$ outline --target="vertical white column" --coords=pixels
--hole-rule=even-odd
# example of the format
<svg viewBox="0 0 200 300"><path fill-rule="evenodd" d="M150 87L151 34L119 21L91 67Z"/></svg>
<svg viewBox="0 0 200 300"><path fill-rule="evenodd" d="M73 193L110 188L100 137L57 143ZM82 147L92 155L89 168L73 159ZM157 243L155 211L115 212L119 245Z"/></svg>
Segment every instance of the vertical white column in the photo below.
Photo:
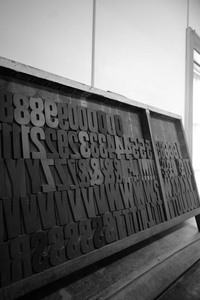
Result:
<svg viewBox="0 0 200 300"><path fill-rule="evenodd" d="M95 37L96 31L95 33L96 29L96 0L93 0L93 11L92 28L92 53L91 70L91 87L94 87L95 75Z"/></svg>

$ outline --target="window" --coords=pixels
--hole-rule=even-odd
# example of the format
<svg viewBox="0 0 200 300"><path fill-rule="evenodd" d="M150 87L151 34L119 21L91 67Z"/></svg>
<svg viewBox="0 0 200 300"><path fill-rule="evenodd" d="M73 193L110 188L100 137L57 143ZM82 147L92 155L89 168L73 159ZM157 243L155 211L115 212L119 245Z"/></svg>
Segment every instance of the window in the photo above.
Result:
<svg viewBox="0 0 200 300"><path fill-rule="evenodd" d="M194 55L193 74L193 110L192 131L192 153L193 165L195 173L195 175L198 187L200 188L200 55L195 49L194 51Z"/></svg>
<svg viewBox="0 0 200 300"><path fill-rule="evenodd" d="M195 175L199 191L200 193L200 37L195 33L196 32L189 27L187 28L186 55L186 88L185 111L185 130L189 148L192 158Z"/></svg>

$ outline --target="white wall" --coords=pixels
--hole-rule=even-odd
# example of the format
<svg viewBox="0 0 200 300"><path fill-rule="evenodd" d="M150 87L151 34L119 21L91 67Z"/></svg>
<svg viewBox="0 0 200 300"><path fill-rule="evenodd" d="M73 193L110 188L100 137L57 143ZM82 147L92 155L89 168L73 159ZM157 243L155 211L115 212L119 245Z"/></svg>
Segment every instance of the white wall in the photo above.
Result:
<svg viewBox="0 0 200 300"><path fill-rule="evenodd" d="M132 99L139 101L179 114L184 115L185 71L185 32L187 25L187 0L97 0L96 56L95 87L122 94ZM0 56L15 60L68 78L82 82L90 85L91 75L92 0L0 0ZM189 19L189 25L200 34L200 0L190 0Z"/></svg>
<svg viewBox="0 0 200 300"><path fill-rule="evenodd" d="M65 77L89 84L90 80L91 48L91 34L92 12L92 0L0 0L0 56L15 60Z"/></svg>

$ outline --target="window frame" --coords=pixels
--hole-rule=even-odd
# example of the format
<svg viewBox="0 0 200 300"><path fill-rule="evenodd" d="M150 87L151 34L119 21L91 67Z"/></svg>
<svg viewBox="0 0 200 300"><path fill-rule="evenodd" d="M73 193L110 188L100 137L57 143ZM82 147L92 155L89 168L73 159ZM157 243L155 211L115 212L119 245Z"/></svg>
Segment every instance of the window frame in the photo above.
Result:
<svg viewBox="0 0 200 300"><path fill-rule="evenodd" d="M186 58L185 79L185 106L184 123L185 131L188 144L188 147L192 158L193 131L193 83L194 61L194 50L195 50L200 53L200 38L195 31L190 27L189 26L186 30Z"/></svg>

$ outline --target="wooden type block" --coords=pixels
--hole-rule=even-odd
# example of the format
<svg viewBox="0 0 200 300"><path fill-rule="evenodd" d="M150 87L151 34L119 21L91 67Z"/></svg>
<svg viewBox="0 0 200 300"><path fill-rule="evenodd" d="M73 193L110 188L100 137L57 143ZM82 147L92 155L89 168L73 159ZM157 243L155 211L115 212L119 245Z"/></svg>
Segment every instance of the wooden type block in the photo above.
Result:
<svg viewBox="0 0 200 300"><path fill-rule="evenodd" d="M173 197L171 200L172 205L174 214L175 218L176 217L179 215L177 207L176 198L177 197Z"/></svg>
<svg viewBox="0 0 200 300"><path fill-rule="evenodd" d="M183 193L184 191L184 186L181 179L179 177L175 177L173 180L174 182L175 187L176 185L176 193L179 194Z"/></svg>
<svg viewBox="0 0 200 300"><path fill-rule="evenodd" d="M90 251L94 250L93 241L93 234L91 226L91 220L86 219L84 220L80 220L79 226L79 230L81 237L81 249L82 253L86 254L87 253L92 252Z"/></svg>
<svg viewBox="0 0 200 300"><path fill-rule="evenodd" d="M183 214L184 212L185 214L184 210L183 201L182 200L182 196L180 195L176 195L176 199L177 207L179 215Z"/></svg>
<svg viewBox="0 0 200 300"><path fill-rule="evenodd" d="M55 145L57 140L57 136L56 132L57 133L55 129L50 128L46 128L45 133L45 140L47 147L49 151L46 155L47 155L47 158L59 158L59 155L57 149L56 150ZM59 144L59 141L58 142Z"/></svg>
<svg viewBox="0 0 200 300"><path fill-rule="evenodd" d="M1 244L4 240L5 236L4 220L3 207L3 202L0 198L0 242Z"/></svg>
<svg viewBox="0 0 200 300"><path fill-rule="evenodd" d="M175 143L175 146L178 153L178 158L182 159L182 155L180 145L179 143Z"/></svg>
<svg viewBox="0 0 200 300"><path fill-rule="evenodd" d="M105 185L105 189L107 198L107 200L109 207L110 211L120 210L124 208L124 207L121 196L119 186L119 184L115 184L111 183L111 184L106 183Z"/></svg>
<svg viewBox="0 0 200 300"><path fill-rule="evenodd" d="M125 222L126 230L128 236L132 235L134 232L132 222L131 223L129 212L130 212L129 209L126 209L122 210L122 213L124 217Z"/></svg>
<svg viewBox="0 0 200 300"><path fill-rule="evenodd" d="M53 159L42 159L40 160L43 172L44 173L47 184L42 184L42 190L44 193L49 192L55 191L56 189L55 183L50 169L50 166L54 165L54 163Z"/></svg>
<svg viewBox="0 0 200 300"><path fill-rule="evenodd" d="M39 127L32 127L30 133L30 137L32 142L38 151L32 151L32 158L35 159L39 159L37 158L43 159L47 158L46 151L46 150L44 146L41 142L41 141L45 141L45 134L43 128Z"/></svg>
<svg viewBox="0 0 200 300"><path fill-rule="evenodd" d="M0 159L3 158L3 137L2 128L2 124L0 124Z"/></svg>
<svg viewBox="0 0 200 300"><path fill-rule="evenodd" d="M27 96L21 93L15 93L13 96L13 104L15 105L14 114L14 118L17 123L21 125L27 125L30 121L30 114L28 110L29 106L29 100Z"/></svg>
<svg viewBox="0 0 200 300"><path fill-rule="evenodd" d="M75 161L74 159L69 159L68 162L68 166L69 174L71 178L71 182L70 187L72 189L78 189L79 187L77 176Z"/></svg>
<svg viewBox="0 0 200 300"><path fill-rule="evenodd" d="M147 214L148 222L148 226L149 228L156 225L156 224L153 214L151 203L147 203L146 206Z"/></svg>
<svg viewBox="0 0 200 300"><path fill-rule="evenodd" d="M122 183L118 186L120 186L120 191L121 193L124 206L124 208L129 208L133 206L134 206L134 196L133 192L132 183Z"/></svg>
<svg viewBox="0 0 200 300"><path fill-rule="evenodd" d="M192 181L191 183L191 178L189 178L185 176L184 176L180 179L178 180L182 181L182 185L184 186L184 191L187 192L192 191L193 190Z"/></svg>
<svg viewBox="0 0 200 300"><path fill-rule="evenodd" d="M89 158L91 155L91 151L89 147L89 137L88 133L84 131L80 131L78 134L78 136L80 144L80 152L83 158Z"/></svg>
<svg viewBox="0 0 200 300"><path fill-rule="evenodd" d="M86 107L80 106L78 106L78 113L79 127L81 131L87 131L88 129L87 111Z"/></svg>
<svg viewBox="0 0 200 300"><path fill-rule="evenodd" d="M166 219L166 214L164 210L164 205L163 201L159 200L157 203L158 207L158 211L161 222L162 222L166 221L167 217Z"/></svg>
<svg viewBox="0 0 200 300"><path fill-rule="evenodd" d="M102 156L100 157L104 158L108 157L112 159L112 158L116 158L116 152L115 145L114 136L107 135L106 138L107 136L107 152L109 154L105 156L107 157L102 157ZM101 149L100 152L101 154Z"/></svg>
<svg viewBox="0 0 200 300"><path fill-rule="evenodd" d="M191 197L194 204L194 208L198 208L200 206L199 199L197 191L191 191L190 193L189 191L190 197L190 199Z"/></svg>
<svg viewBox="0 0 200 300"><path fill-rule="evenodd" d="M85 210L87 214L88 219L89 218L93 218L96 217L95 206L94 204L93 189L94 188L90 187L88 188L81 188L81 194L82 200L84 204Z"/></svg>
<svg viewBox="0 0 200 300"><path fill-rule="evenodd" d="M115 178L113 164L113 160L106 158L108 159L103 160L103 159L100 160L101 164L101 167L100 168L104 176L104 182L108 184L111 183L115 183Z"/></svg>
<svg viewBox="0 0 200 300"><path fill-rule="evenodd" d="M132 152L134 160L135 159L139 159L140 155L139 150L139 146L137 142L136 138L132 137L130 139L132 147Z"/></svg>
<svg viewBox="0 0 200 300"><path fill-rule="evenodd" d="M185 205L186 212L189 212L191 210L190 203L190 202L186 194L186 193L183 192L182 195L183 202Z"/></svg>
<svg viewBox="0 0 200 300"><path fill-rule="evenodd" d="M88 125L90 132L98 132L98 125L96 111L89 108L87 109L88 121Z"/></svg>
<svg viewBox="0 0 200 300"><path fill-rule="evenodd" d="M131 163L133 171L133 177L134 181L138 181L140 177L139 167L138 160L131 160Z"/></svg>
<svg viewBox="0 0 200 300"><path fill-rule="evenodd" d="M124 163L126 169L127 177L128 175L127 181L129 182L133 180L134 179L135 181L135 178L134 178L136 174L134 169L133 160L131 159L127 160L121 160L122 165Z"/></svg>
<svg viewBox="0 0 200 300"><path fill-rule="evenodd" d="M138 138L137 141L138 143L140 156L142 159L146 159L147 155L146 157L146 152L145 143L143 139L142 138Z"/></svg>
<svg viewBox="0 0 200 300"><path fill-rule="evenodd" d="M49 260L47 251L48 243L47 236L46 232L42 231L38 231L34 233L31 238L31 247L33 252L32 257L32 268L35 273L41 272L49 267Z"/></svg>
<svg viewBox="0 0 200 300"><path fill-rule="evenodd" d="M33 125L37 127L41 127L45 125L44 107L44 104L42 99L38 97L39 98L31 97L30 98L30 107L32 111L31 112L31 121Z"/></svg>
<svg viewBox="0 0 200 300"><path fill-rule="evenodd" d="M88 160L90 159L80 159L79 161L78 159L77 166L77 174L78 182L80 187L89 187L90 185L89 167L89 162Z"/></svg>
<svg viewBox="0 0 200 300"><path fill-rule="evenodd" d="M167 160L170 158L169 143L167 142L166 142L163 144L164 149L165 157Z"/></svg>
<svg viewBox="0 0 200 300"><path fill-rule="evenodd" d="M81 255L80 244L80 238L78 230L78 226L77 223L72 222L65 226L64 231L64 236L67 241L66 246L66 254L68 258L69 259L73 259L80 256Z"/></svg>
<svg viewBox="0 0 200 300"><path fill-rule="evenodd" d="M116 135L115 124L114 115L110 114L106 114L107 124L107 128L109 136L110 135Z"/></svg>
<svg viewBox="0 0 200 300"><path fill-rule="evenodd" d="M65 249L63 232L63 228L61 227L56 226L52 228L51 228L48 233L48 242L50 246L51 246L49 251L50 263L52 266L56 266L64 262L66 258L65 257Z"/></svg>
<svg viewBox="0 0 200 300"><path fill-rule="evenodd" d="M69 179L63 168L63 165L66 165L67 163L66 159L55 159L54 164L55 162L55 167L59 178L59 182L61 183L56 183L56 184L58 191L68 190L70 187L69 183Z"/></svg>
<svg viewBox="0 0 200 300"><path fill-rule="evenodd" d="M91 180L90 182L91 186L97 185L101 185L103 183L104 179L103 175L100 169L99 159L98 161L96 158L92 158L90 161L90 164L91 170L89 170L89 172Z"/></svg>
<svg viewBox="0 0 200 300"><path fill-rule="evenodd" d="M141 179L147 181L145 180L149 180L147 163L146 159L139 159L138 162L139 169L141 177Z"/></svg>
<svg viewBox="0 0 200 300"><path fill-rule="evenodd" d="M114 169L115 181L117 183L122 183L123 178L122 169L121 163L120 160L114 159L113 161L114 165Z"/></svg>
<svg viewBox="0 0 200 300"><path fill-rule="evenodd" d="M166 159L165 150L165 142L160 142L160 153L161 159Z"/></svg>
<svg viewBox="0 0 200 300"><path fill-rule="evenodd" d="M4 123L2 124L3 130L3 158L11 158L13 157L12 144L12 126L9 124Z"/></svg>
<svg viewBox="0 0 200 300"><path fill-rule="evenodd" d="M40 173L40 167L39 169L40 164L40 160L38 159L30 160L32 159L25 159L25 163L26 169L30 178L31 188L32 193L37 193L41 191Z"/></svg>
<svg viewBox="0 0 200 300"><path fill-rule="evenodd" d="M172 159L170 160L174 159L173 147L173 143L172 142L168 142L168 149L169 155L169 159Z"/></svg>
<svg viewBox="0 0 200 300"><path fill-rule="evenodd" d="M191 210L195 210L193 209L197 208L196 202L194 196L193 192L188 192L188 191L184 194L186 194L187 199L189 199L190 207Z"/></svg>
<svg viewBox="0 0 200 300"><path fill-rule="evenodd" d="M7 91L1 91L0 94L0 101L1 105L0 114L0 121L6 123L12 123L13 121L13 107L12 103L13 99L12 93L11 93Z"/></svg>
<svg viewBox="0 0 200 300"><path fill-rule="evenodd" d="M184 162L185 168L187 171L187 176L191 176L192 174L192 169L191 164L189 160L190 159L185 159L183 160Z"/></svg>
<svg viewBox="0 0 200 300"><path fill-rule="evenodd" d="M178 182L181 189L181 191L185 193L187 189L185 188L188 188L187 184L187 182L185 186L184 179L185 176L180 176L182 177L176 177L177 183L178 185Z"/></svg>
<svg viewBox="0 0 200 300"><path fill-rule="evenodd" d="M93 239L94 247L98 249L104 246L105 244L104 230L103 225L102 219L99 215L99 217L96 217L92 219L92 228L94 231Z"/></svg>
<svg viewBox="0 0 200 300"><path fill-rule="evenodd" d="M143 230L147 229L148 228L148 224L147 213L145 205L139 205L138 208L138 213L140 220L140 227L141 225L140 229Z"/></svg>
<svg viewBox="0 0 200 300"><path fill-rule="evenodd" d="M181 188L179 187L179 183L176 177L172 178L171 178L170 182L172 187L172 195L174 196L180 193L181 193Z"/></svg>
<svg viewBox="0 0 200 300"><path fill-rule="evenodd" d="M145 204L145 195L144 188L142 182L143 181L139 181L135 182L132 182L132 186L134 193L134 197L136 206L142 205Z"/></svg>
<svg viewBox="0 0 200 300"><path fill-rule="evenodd" d="M102 214L108 211L108 206L106 201L105 192L105 188L103 184L99 186L94 185L96 186L93 187L95 199L96 207L97 205L98 214Z"/></svg>
<svg viewBox="0 0 200 300"><path fill-rule="evenodd" d="M20 206L19 197L13 197L12 199L10 198L3 198L3 207L5 219L6 231L9 239L19 236L21 233L21 227L20 210Z"/></svg>
<svg viewBox="0 0 200 300"><path fill-rule="evenodd" d="M114 139L111 140L111 136L109 135L107 135L107 139L108 145L106 145L106 136L104 134L100 134L98 135L99 147L100 157L103 158L107 158L108 156L108 151L107 147L109 146L110 156L111 156L113 157L112 151L113 152L115 152L114 143ZM112 140L112 149L110 146ZM111 152L110 150L111 148Z"/></svg>
<svg viewBox="0 0 200 300"><path fill-rule="evenodd" d="M78 141L78 136L77 132L69 131L68 134L68 141L70 149L71 149L70 158L75 159L80 159L81 157L79 152L78 145L79 139Z"/></svg>
<svg viewBox="0 0 200 300"><path fill-rule="evenodd" d="M188 190L193 191L195 190L194 183L194 177L190 176L186 177L185 176L185 181L187 181L188 185L188 187L187 185Z"/></svg>
<svg viewBox="0 0 200 300"><path fill-rule="evenodd" d="M127 235L127 234L125 230L123 222L124 220L123 221L123 216L121 211L115 211L114 213L113 211L113 216L115 219L118 235L118 238L121 239L125 238Z"/></svg>
<svg viewBox="0 0 200 300"><path fill-rule="evenodd" d="M97 112L97 117L99 132L103 134L107 134L107 126L106 113L102 111L97 111L96 114Z"/></svg>
<svg viewBox="0 0 200 300"><path fill-rule="evenodd" d="M113 218L111 213L109 212L105 212L107 213L103 214L103 224L105 227L105 240L107 244L109 244L116 241L117 239L117 233L115 227L115 223L114 218Z"/></svg>
<svg viewBox="0 0 200 300"><path fill-rule="evenodd" d="M58 224L62 226L68 224L70 220L69 209L70 211L68 196L66 191L62 191L64 192L55 192L55 204L57 211L58 221L59 219Z"/></svg>
<svg viewBox="0 0 200 300"><path fill-rule="evenodd" d="M29 159L30 157L30 152L29 137L30 131L29 127L22 125L21 127L22 143L23 158Z"/></svg>
<svg viewBox="0 0 200 300"><path fill-rule="evenodd" d="M124 135L122 140L123 142L123 146L124 150L125 158L129 160L130 159L132 158L132 150L130 141L130 137L125 136Z"/></svg>
<svg viewBox="0 0 200 300"><path fill-rule="evenodd" d="M69 126L71 130L77 131L79 128L79 123L77 110L77 106L75 105L70 104L68 107L69 119Z"/></svg>
<svg viewBox="0 0 200 300"><path fill-rule="evenodd" d="M58 148L59 156L62 158L68 159L69 157L69 152L68 137L67 132L64 130L58 130L57 132L57 136Z"/></svg>
<svg viewBox="0 0 200 300"><path fill-rule="evenodd" d="M0 288L2 288L5 286L9 285L11 282L11 269L10 267L11 263L9 255L9 242L5 243L2 243L0 246Z"/></svg>
<svg viewBox="0 0 200 300"><path fill-rule="evenodd" d="M117 159L121 159L121 155L124 155L125 153L124 146L123 148L123 143L121 138L117 136L113 137L115 138L115 154L116 152Z"/></svg>
<svg viewBox="0 0 200 300"><path fill-rule="evenodd" d="M129 182L130 182L130 178L132 174L128 174L131 173L131 161L128 161L124 159L122 159L120 160L122 173L123 178L122 182L126 183Z"/></svg>
<svg viewBox="0 0 200 300"><path fill-rule="evenodd" d="M41 219L42 227L44 229L48 229L55 226L56 224L55 216L54 197L54 193L52 192L50 192L45 194L41 193L38 193L37 197L38 201L38 205Z"/></svg>
<svg viewBox="0 0 200 300"><path fill-rule="evenodd" d="M67 192L70 206L74 220L75 221L79 221L84 218L84 214L83 209L81 198L81 193L80 189L76 189L74 190L70 190Z"/></svg>
<svg viewBox="0 0 200 300"><path fill-rule="evenodd" d="M148 181L143 181L144 188L146 197L146 201L147 203L156 202L157 200L157 195L155 191L157 187L157 191L158 189L158 182L156 181L150 180L146 180Z"/></svg>
<svg viewBox="0 0 200 300"><path fill-rule="evenodd" d="M13 196L22 196L26 195L26 187L25 168L24 159L20 159L14 160L10 159L6 159L6 165L11 183L12 185L12 192Z"/></svg>
<svg viewBox="0 0 200 300"><path fill-rule="evenodd" d="M153 154L151 145L151 141L146 139L145 141L145 145L147 157L149 159L153 159Z"/></svg>
<svg viewBox="0 0 200 300"><path fill-rule="evenodd" d="M149 179L151 180L153 179L154 181L157 177L156 171L155 168L155 164L154 160L150 159L147 159L146 162L148 172L149 176Z"/></svg>
<svg viewBox="0 0 200 300"><path fill-rule="evenodd" d="M12 281L14 282L30 276L32 275L31 257L30 248L30 242L29 237L28 235L24 235L19 237L12 240L10 244L10 254L12 261L11 267Z"/></svg>
<svg viewBox="0 0 200 300"><path fill-rule="evenodd" d="M172 143L171 145L171 149L173 156L174 159L179 159L179 152L178 151L175 143Z"/></svg>
<svg viewBox="0 0 200 300"><path fill-rule="evenodd" d="M69 125L68 118L69 118L68 113L68 107L66 103L58 103L57 110L58 108L58 113L59 127L63 130L67 130L69 129Z"/></svg>
<svg viewBox="0 0 200 300"><path fill-rule="evenodd" d="M58 117L57 119L58 112L56 103L50 100L46 100L44 103L45 111L45 117L47 126L51 127L52 128L57 128L58 126Z"/></svg>
<svg viewBox="0 0 200 300"><path fill-rule="evenodd" d="M30 196L21 197L21 201L22 215L25 228L25 231L27 234L35 232L41 229L39 220L39 216L38 212L36 195L28 195Z"/></svg>
<svg viewBox="0 0 200 300"><path fill-rule="evenodd" d="M5 197L6 197L7 191L6 187L5 174L5 161L4 159L0 159L0 177L1 181L0 188L0 198Z"/></svg>
<svg viewBox="0 0 200 300"><path fill-rule="evenodd" d="M134 233L136 233L140 230L139 225L140 225L138 219L137 215L138 211L136 208L136 206L132 206L134 207L129 208L130 216L130 218L132 222Z"/></svg>
<svg viewBox="0 0 200 300"><path fill-rule="evenodd" d="M114 118L115 124L116 134L121 137L122 137L124 132L123 131L123 124L122 119L119 115L115 115Z"/></svg>
<svg viewBox="0 0 200 300"><path fill-rule="evenodd" d="M162 219L161 221L158 209L158 205L157 202L153 202L149 204L151 208L152 212L153 220L155 220L155 223L158 224L162 222Z"/></svg>
<svg viewBox="0 0 200 300"><path fill-rule="evenodd" d="M14 159L22 158L23 157L22 152L22 144L21 131L21 127L19 125L15 124L13 124L12 127L12 139L13 151L13 155Z"/></svg>
<svg viewBox="0 0 200 300"><path fill-rule="evenodd" d="M91 157L98 158L99 158L100 154L100 152L98 142L98 137L97 133L93 132L90 132L89 135L90 143Z"/></svg>
<svg viewBox="0 0 200 300"><path fill-rule="evenodd" d="M171 165L171 177L176 176L178 176L178 172L175 161L173 160L175 159L171 159L170 161Z"/></svg>
<svg viewBox="0 0 200 300"><path fill-rule="evenodd" d="M160 146L159 141L155 141L155 146L156 152L158 159L161 159L161 154L160 148L159 144Z"/></svg>

